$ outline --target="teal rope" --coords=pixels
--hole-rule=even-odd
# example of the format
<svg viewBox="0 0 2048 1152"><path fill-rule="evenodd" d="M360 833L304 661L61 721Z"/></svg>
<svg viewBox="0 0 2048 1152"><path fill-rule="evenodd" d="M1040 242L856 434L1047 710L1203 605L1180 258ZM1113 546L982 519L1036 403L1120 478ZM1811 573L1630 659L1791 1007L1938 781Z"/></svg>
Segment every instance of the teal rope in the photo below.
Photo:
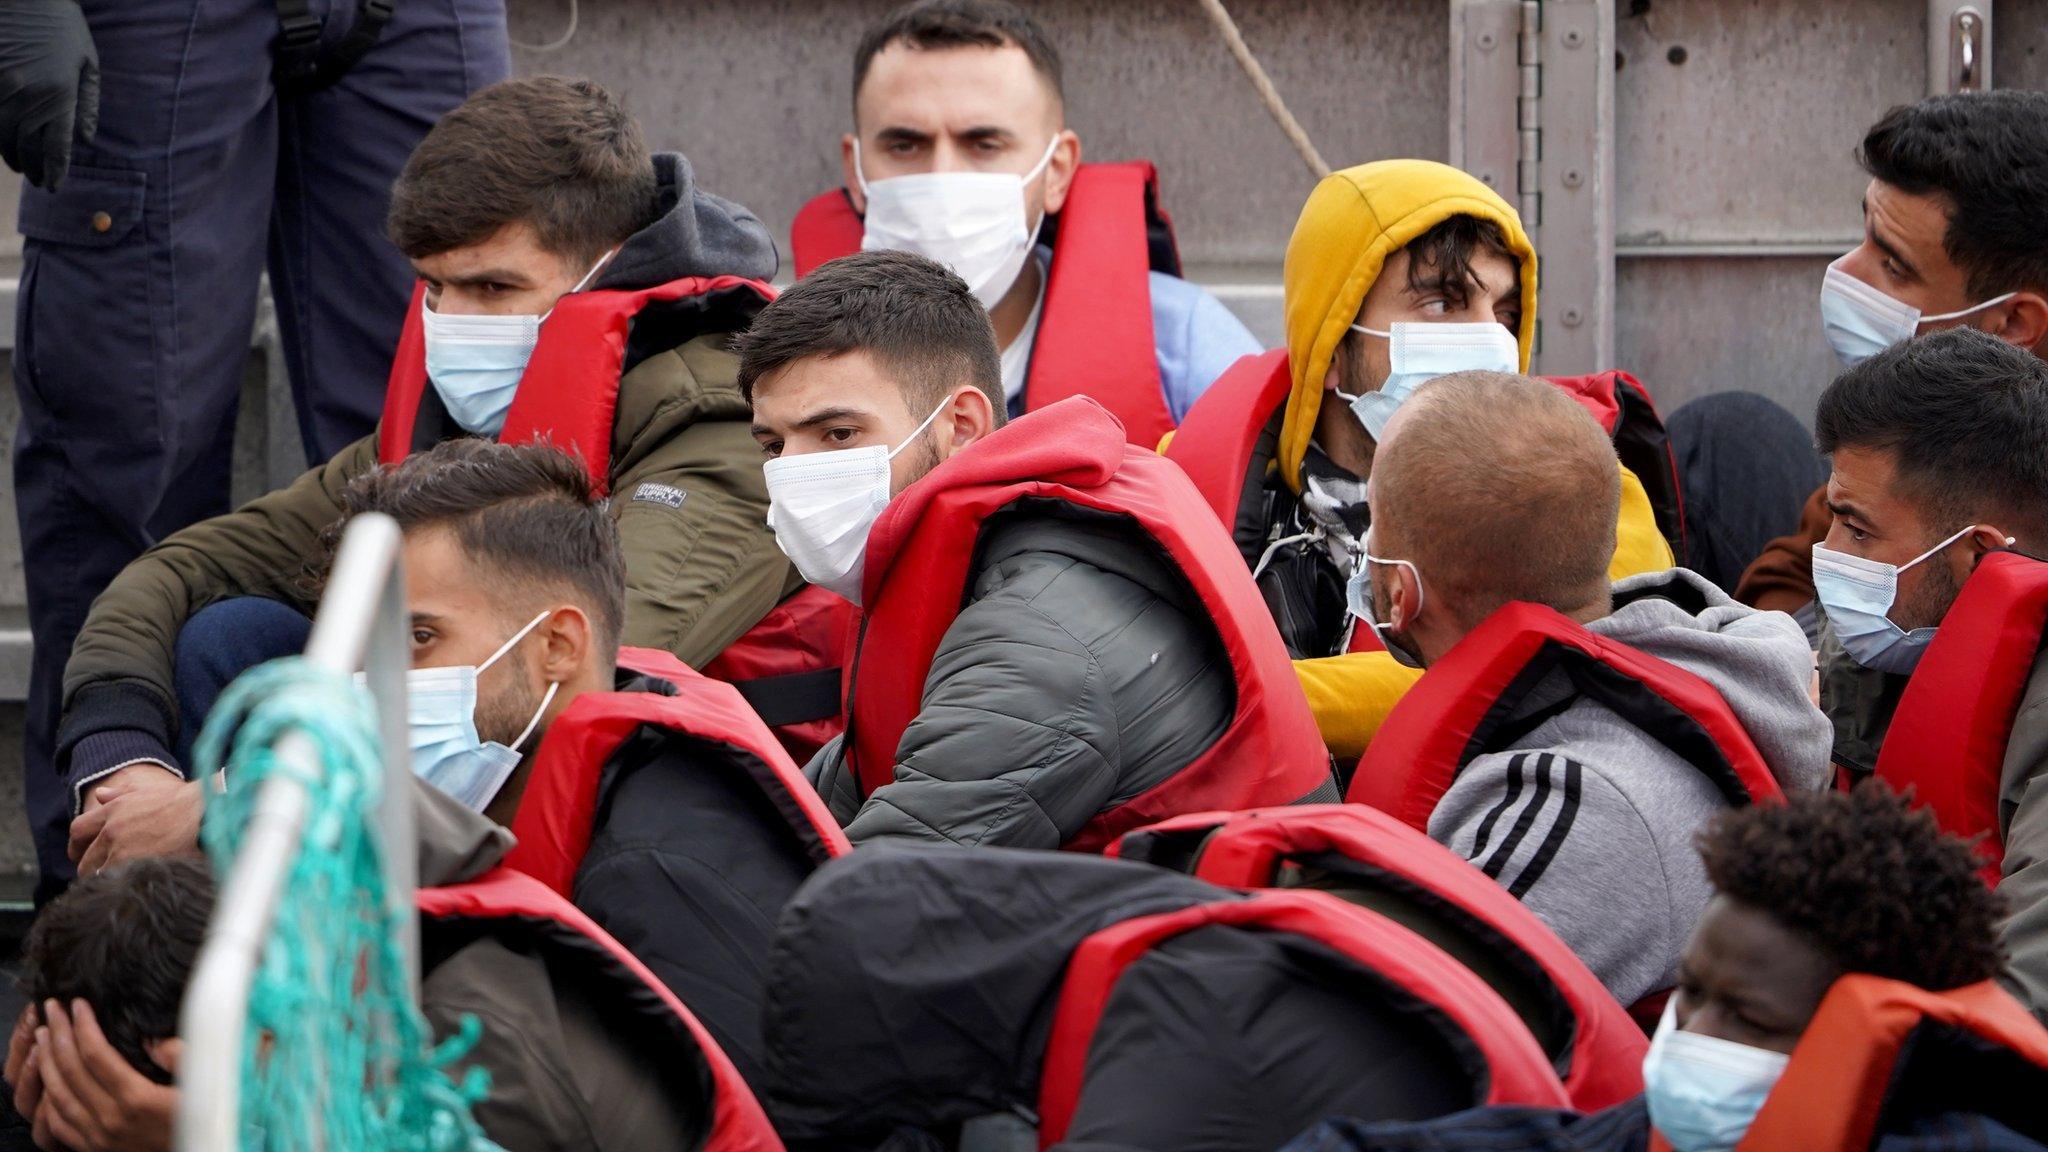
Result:
<svg viewBox="0 0 2048 1152"><path fill-rule="evenodd" d="M209 790L200 839L221 880L229 873L261 785L274 774L294 773L309 795L307 826L251 989L241 1077L241 1147L252 1149L398 1150L402 1152L479 1152L493 1147L469 1112L488 1092L488 1073L473 1066L457 1085L445 1070L474 1046L481 1028L467 1017L457 1035L436 1047L410 993L398 922L386 901L378 813L382 781L375 714L368 692L352 681L292 657L263 665L242 676L220 697L196 743L195 764L207 779L225 763L227 790ZM294 730L310 737L320 760L317 776L282 761L273 752L279 738Z"/></svg>

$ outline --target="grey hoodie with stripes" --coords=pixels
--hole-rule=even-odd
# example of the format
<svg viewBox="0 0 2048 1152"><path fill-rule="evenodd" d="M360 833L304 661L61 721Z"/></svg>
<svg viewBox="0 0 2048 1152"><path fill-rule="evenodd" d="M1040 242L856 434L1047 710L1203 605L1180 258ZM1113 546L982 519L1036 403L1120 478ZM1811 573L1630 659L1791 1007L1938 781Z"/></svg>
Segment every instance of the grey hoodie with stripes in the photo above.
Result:
<svg viewBox="0 0 2048 1152"><path fill-rule="evenodd" d="M1563 673L1554 671L1519 701L1501 730L1529 727L1506 747L1480 755L1463 768L1431 817L1428 833L1482 868L1550 924L1625 1005L1674 985L1680 953L1711 892L1693 845L1694 833L1728 802L1704 773L1647 733L1597 701L1575 697ZM1615 611L1587 625L1590 631L1695 673L1720 691L1787 792L1822 789L1828 780L1832 727L1808 697L1814 659L1802 629L1790 616L1741 606L1698 575L1681 569L1638 576L1615 584Z"/></svg>

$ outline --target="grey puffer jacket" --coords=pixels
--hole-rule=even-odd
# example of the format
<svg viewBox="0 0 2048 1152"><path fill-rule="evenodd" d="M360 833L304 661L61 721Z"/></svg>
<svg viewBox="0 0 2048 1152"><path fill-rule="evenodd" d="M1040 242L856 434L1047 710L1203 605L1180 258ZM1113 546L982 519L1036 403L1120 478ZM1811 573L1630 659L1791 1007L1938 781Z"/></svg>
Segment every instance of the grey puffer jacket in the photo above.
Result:
<svg viewBox="0 0 2048 1152"><path fill-rule="evenodd" d="M1213 627L1189 613L1196 600L1181 576L1138 528L1118 519L1050 501L1026 501L1004 510L983 530L966 603L945 634L926 679L920 712L899 742L894 780L863 800L839 740L823 748L806 771L855 843L885 838L1054 849L1069 841L1093 816L1141 794L1189 764L1224 732L1234 708L1233 674Z"/></svg>
<svg viewBox="0 0 2048 1152"><path fill-rule="evenodd" d="M1563 672L1554 671L1521 700L1503 728L1535 723L1508 748L1483 754L1463 768L1431 817L1428 833L1490 874L1555 929L1624 1004L1673 985L1678 956L1712 892L1692 842L1698 827L1729 803L1708 776L1648 733L1591 698L1575 699ZM1719 690L1786 792L1820 790L1829 780L1830 724L1807 696L1813 661L1803 631L1788 615L1745 608L1695 573L1678 568L1617 582L1613 613L1586 625L1588 630L1692 672Z"/></svg>

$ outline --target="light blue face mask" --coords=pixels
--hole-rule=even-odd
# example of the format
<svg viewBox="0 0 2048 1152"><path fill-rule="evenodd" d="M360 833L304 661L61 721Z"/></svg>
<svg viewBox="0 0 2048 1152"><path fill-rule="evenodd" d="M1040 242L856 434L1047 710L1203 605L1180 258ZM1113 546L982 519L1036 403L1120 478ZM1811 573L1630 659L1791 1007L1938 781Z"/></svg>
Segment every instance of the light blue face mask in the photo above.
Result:
<svg viewBox="0 0 2048 1152"><path fill-rule="evenodd" d="M421 306L427 375L448 412L459 426L474 434L494 436L500 433L537 341L541 324L552 311L538 315L443 315L428 308L424 297ZM617 250L601 258L569 292L581 291Z"/></svg>
<svg viewBox="0 0 2048 1152"><path fill-rule="evenodd" d="M407 694L410 751L415 775L474 811L482 812L499 791L520 761L519 749L535 729L560 686L551 682L541 704L512 746L480 740L475 725L478 677L550 615L543 611L480 665L413 669L407 673Z"/></svg>
<svg viewBox="0 0 2048 1152"><path fill-rule="evenodd" d="M1390 340L1390 375L1378 390L1359 396L1337 392L1376 443L1395 412L1426 381L1460 371L1483 370L1513 373L1520 371L1519 347L1513 334L1500 324L1487 322L1459 323L1396 322L1387 332L1353 324L1354 331Z"/></svg>
<svg viewBox="0 0 2048 1152"><path fill-rule="evenodd" d="M1377 620L1370 577L1372 566L1379 565L1406 568L1416 581L1416 605L1410 621L1421 612L1426 603L1426 591L1420 577L1419 569L1410 561L1376 556L1371 551L1371 529L1361 543L1360 561L1347 581L1347 607L1352 618L1366 623L1376 634L1387 651L1408 659L1420 667L1420 659L1395 637L1391 625Z"/></svg>
<svg viewBox="0 0 2048 1152"><path fill-rule="evenodd" d="M1938 629L1928 626L1907 632L1888 617L1896 600L1898 575L1930 559L1977 528L1971 524L1904 565L1896 566L1843 553L1816 543L1812 548L1812 569L1816 595L1826 615L1829 628L1846 653L1859 664L1875 671L1901 675L1910 674ZM2015 539L2005 539L2009 547Z"/></svg>
<svg viewBox="0 0 2048 1152"><path fill-rule="evenodd" d="M1964 309L1932 316L1922 316L1919 310L1840 270L1839 260L1825 270L1820 297L1820 308L1825 336L1844 367L1851 367L1884 349L1914 337L1923 324L1959 319L2013 298L2018 293L2009 292Z"/></svg>
<svg viewBox="0 0 2048 1152"><path fill-rule="evenodd" d="M1667 1004L1643 1065L1646 1102L1652 1126L1679 1152L1729 1152L1741 1141L1789 1062L1787 1055L1704 1035L1676 1030L1674 996Z"/></svg>

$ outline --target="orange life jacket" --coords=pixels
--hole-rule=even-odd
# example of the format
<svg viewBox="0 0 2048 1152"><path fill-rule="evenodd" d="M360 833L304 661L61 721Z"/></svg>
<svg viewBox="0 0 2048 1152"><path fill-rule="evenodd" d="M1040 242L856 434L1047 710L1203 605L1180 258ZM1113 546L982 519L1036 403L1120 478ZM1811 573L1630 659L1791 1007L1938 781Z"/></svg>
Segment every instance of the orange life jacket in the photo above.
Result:
<svg viewBox="0 0 2048 1152"><path fill-rule="evenodd" d="M1932 992L1905 983L1852 973L1836 980L1797 1044L1787 1067L1737 1148L1738 1152L1862 1152L1872 1147L1886 1102L1904 1084L1931 1078L1934 1085L1914 1095L1938 1102L1951 1100L2022 1129L2036 1127L2043 1091L2048 1089L2048 1032L2017 1001L1988 981L1944 992ZM1669 1152L1669 1143L1653 1130L1651 1148ZM1944 1039L1963 1041L1952 1046L1937 1043Z"/></svg>
<svg viewBox="0 0 2048 1152"><path fill-rule="evenodd" d="M681 279L639 290L596 290L564 295L549 313L498 438L503 443L548 442L581 458L600 493L609 491L615 412L629 339L638 321L693 325L704 331L739 331L775 294L759 281L723 276ZM806 587L782 602L706 667L707 672L732 683L764 712L792 755L805 758L838 733L839 679L853 612L843 599ZM444 432L421 426L420 416L431 397L420 314L425 288L418 285L397 348L378 431L379 461L390 465L432 445Z"/></svg>
<svg viewBox="0 0 2048 1152"><path fill-rule="evenodd" d="M1092 399L1077 398L1019 418L948 460L894 498L869 536L863 584L865 611L847 703L848 752L862 792L868 796L892 782L901 736L920 710L925 681L942 637L961 610L977 539L990 516L1021 499L1049 499L1128 517L1154 541L1184 575L1200 603L1189 607L1213 622L1235 678L1236 713L1218 741L1175 775L1118 807L1095 816L1065 848L1095 851L1124 831L1181 812L1292 803L1329 780L1328 756L1289 662L1247 571L1177 468L1148 450L1129 446L1114 418Z"/></svg>
<svg viewBox="0 0 2048 1152"><path fill-rule="evenodd" d="M1916 801L1932 811L1944 830L1975 843L1987 881L1995 884L2001 876L2004 842L1999 811L2003 763L2021 702L2048 625L2048 564L2009 551L1986 554L1954 600L1899 699L1878 756L1875 775L1899 790L1912 789Z"/></svg>
<svg viewBox="0 0 2048 1152"><path fill-rule="evenodd" d="M1175 425L1162 390L1152 319L1148 273L1154 269L1176 275L1180 272L1169 219L1159 207L1157 173L1149 162L1085 164L1078 169L1054 228L1053 256L1024 392L1024 409L1031 412L1071 396L1091 396L1120 418L1132 443L1150 449ZM800 209L790 232L797 274L800 278L826 261L861 250L864 226L843 189L817 195Z"/></svg>
<svg viewBox="0 0 2048 1152"><path fill-rule="evenodd" d="M1642 1093L1641 1064L1647 1050L1647 1038L1624 1008L1567 945L1527 907L1473 865L1393 817L1361 804L1299 806L1182 816L1126 834L1105 854L1173 867L1210 882L1236 888L1277 888L1300 865L1342 870L1370 889L1424 894L1415 902L1429 906L1431 920L1446 924L1509 971L1524 997L1507 997L1511 1003L1531 1002L1521 1017L1543 1045L1574 1106L1590 1113Z"/></svg>

